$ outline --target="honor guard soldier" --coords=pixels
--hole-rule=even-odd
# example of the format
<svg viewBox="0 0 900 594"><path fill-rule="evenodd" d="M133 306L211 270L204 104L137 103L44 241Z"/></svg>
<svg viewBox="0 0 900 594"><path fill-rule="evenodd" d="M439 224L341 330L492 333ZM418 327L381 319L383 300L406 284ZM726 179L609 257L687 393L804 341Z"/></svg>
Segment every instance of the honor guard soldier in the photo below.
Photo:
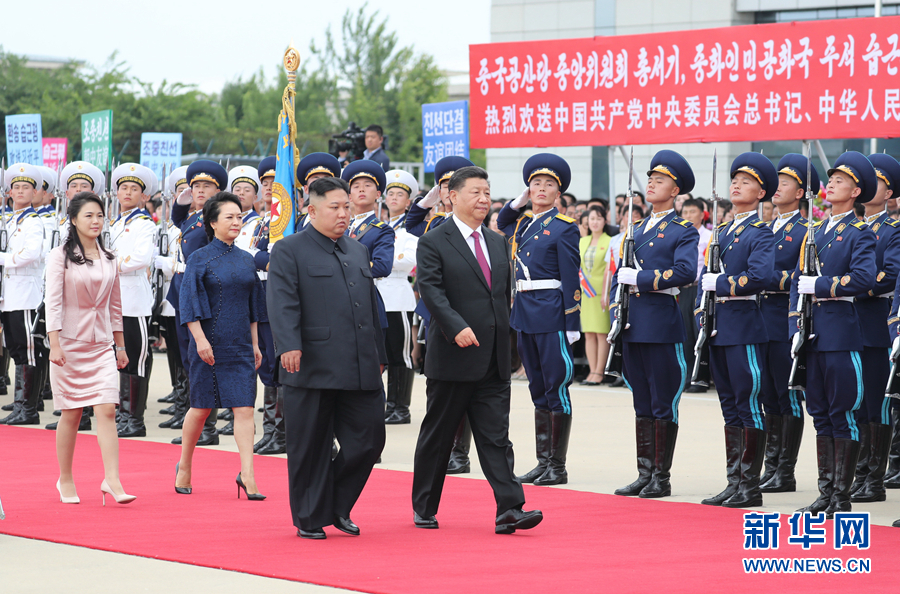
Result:
<svg viewBox="0 0 900 594"><path fill-rule="evenodd" d="M182 360L176 326L175 310L166 298L160 307L161 329L166 341L166 352L171 384L173 389L170 395L159 399L159 402L169 402L173 405L160 411L161 414L171 414L172 418L158 424L162 428L181 429L184 417L189 407L189 396L186 372ZM166 278L162 295L167 295L170 288L176 262L178 261L178 249L181 237L181 230L171 221L171 205L175 197L188 188L186 176L187 165L172 170L165 181L165 195L168 201L163 211L167 217L159 222L168 240L168 257L155 257L155 262Z"/></svg>
<svg viewBox="0 0 900 594"><path fill-rule="evenodd" d="M452 206L450 202L448 184L454 172L462 167L473 166L472 162L463 157L455 156L449 156L441 159L435 164L434 172L435 184L426 196L411 206L406 219L406 228L409 233L419 237L429 230L438 226L448 219L452 214ZM429 212L439 201L447 212L439 212L430 220L426 220Z"/></svg>
<svg viewBox="0 0 900 594"><path fill-rule="evenodd" d="M715 294L715 328L709 328L710 372L716 386L725 423L725 438L728 484L725 490L713 497L703 500L703 504L730 507L751 507L763 505L759 484L766 443L766 425L760 402L760 389L769 338L756 296L767 288L774 271L774 236L757 214L759 202L771 199L778 187L778 174L773 164L761 153L747 152L738 156L731 165L730 199L735 209L734 221L719 224L721 273L708 273L708 260L701 276L702 290ZM699 291L696 306L700 306L703 294Z"/></svg>
<svg viewBox="0 0 900 594"><path fill-rule="evenodd" d="M325 177L333 177L337 178L341 177L341 166L339 161L332 155L328 153L317 152L307 155L301 159L296 168L297 174L297 178L302 184L304 196L309 197L309 185L317 179ZM304 213L297 223L297 229L299 230L306 227L310 221L308 215Z"/></svg>
<svg viewBox="0 0 900 594"><path fill-rule="evenodd" d="M857 295L855 303L863 337L862 364L864 395L863 402L856 414L859 433L860 450L856 470L856 479L850 490L852 502L869 502L886 501L884 480L891 443L892 432L890 416L891 399L884 396L890 373L889 358L885 356L892 344L891 335L882 321L890 317L891 303L900 267L900 222L889 217L886 204L892 198L894 189L900 182L900 163L888 154L873 154L868 157L875 169L877 180L877 190L874 197L865 204L866 223L876 237L875 266L876 274L874 287L865 294Z"/></svg>
<svg viewBox="0 0 900 594"><path fill-rule="evenodd" d="M805 260L803 255L793 277L791 299L791 320L800 320L797 304L800 293L811 296L815 306L811 308L814 337L807 346L806 391L807 412L813 417L816 433L819 496L813 503L799 511L817 514L824 511L829 519L837 512L851 511L849 492L860 448L859 430L855 415L864 398L862 360L865 341L853 297L870 292L875 284L875 236L864 222L855 219L854 203L866 203L873 198L878 189L875 169L865 155L852 151L843 153L828 172L829 179L825 197L832 205L832 215L809 230L815 234L819 276L801 275ZM792 336L798 329L797 324L791 323Z"/></svg>
<svg viewBox="0 0 900 594"><path fill-rule="evenodd" d="M43 284L41 259L43 254L44 228L40 218L32 206L38 188L42 187L43 177L38 167L24 163L16 163L5 172L4 183L13 204L13 212L4 225L8 238L5 252L0 252L0 266L2 270L2 289L0 309L5 344L16 367L16 387L12 413L0 421L8 425L30 425L39 424L38 404L49 373L48 351L43 342L44 329L38 321L38 310L43 299ZM7 208L5 204L3 210L6 215Z"/></svg>
<svg viewBox="0 0 900 594"><path fill-rule="evenodd" d="M120 417L117 429L119 437L146 437L144 421L153 359L148 331L150 317L153 309L154 299L147 271L153 263L157 242L157 228L148 212L141 207L148 197L156 193L158 184L155 174L148 168L136 163L123 163L113 171L111 179L120 207L120 214L110 229L111 250L116 256L121 295L125 348L129 361L128 365L120 370Z"/></svg>
<svg viewBox="0 0 900 594"><path fill-rule="evenodd" d="M671 150L662 150L652 158L648 175L646 200L653 205L653 215L634 223L634 249L636 268L620 267L612 279L611 295L616 296L618 284L627 285L630 291L628 324L622 331L623 358L622 371L628 387L633 392L638 479L614 493L620 495L653 498L671 495L670 473L678 431L680 398L689 374L684 352L685 328L676 298L680 287L691 284L697 277L699 233L691 223L677 215L674 209L674 199L693 190L695 179L692 168L681 155Z"/></svg>
<svg viewBox="0 0 900 594"><path fill-rule="evenodd" d="M218 163L208 160L198 160L189 165L186 174L188 189L179 194L172 206L172 222L182 230L178 253L178 261L175 265L175 273L167 297L175 311L176 325L182 362L189 375L188 356L189 334L186 326L181 324L178 299L186 263L191 254L209 242L204 227L202 209L207 200L226 187L228 178L226 170ZM216 430L217 408L212 408L196 445L218 445L219 437ZM181 444L182 438L178 437L173 440L173 444Z"/></svg>
<svg viewBox="0 0 900 594"><path fill-rule="evenodd" d="M409 408L415 373L411 354L415 337L412 322L413 312L416 306L415 296L409 278L416 266L417 237L410 234L403 227L402 220L411 198L418 193L418 183L410 173L402 170L394 170L386 172L386 201L391 214L390 224L395 233L394 256L391 272L388 276L374 281L384 303L388 322L385 338L385 344L388 361L388 377L385 419L385 424L410 424Z"/></svg>
<svg viewBox="0 0 900 594"><path fill-rule="evenodd" d="M527 189L521 196L504 206L498 215L497 224L502 233L510 238L515 266L516 292L510 317L510 327L518 332L518 347L529 381L529 388L535 408L535 434L538 465L518 480L539 485L567 484L566 458L572 419L572 411L569 391L574 369L571 344L580 338L580 263L578 226L575 220L559 213L553 204L568 187L571 177L568 162L556 155L541 152L528 159L523 167L523 178ZM520 213L530 199L533 213Z"/></svg>
<svg viewBox="0 0 900 594"><path fill-rule="evenodd" d="M39 167L42 173L43 178L44 194L41 207L36 210L41 219L45 229L45 254L59 245L59 218L53 204L54 195L58 181L56 171L48 167Z"/></svg>
<svg viewBox="0 0 900 594"><path fill-rule="evenodd" d="M762 376L760 395L766 414L767 441L765 457L765 472L760 481L761 492L793 492L797 489L794 472L802 438L804 419L801 392L788 389L791 367L791 347L788 329L791 276L797 265L808 225L808 221L800 215L799 206L808 186L815 195L821 185L817 171L804 155L791 153L784 156L778 163L778 187L771 201L778 210L777 216L767 224L774 234L774 273L758 300L769 338L765 364L761 370ZM807 170L811 175L807 181Z"/></svg>
<svg viewBox="0 0 900 594"><path fill-rule="evenodd" d="M385 189L386 181L385 172L377 162L365 160L358 160L351 163L342 171L341 176L350 186L351 211L353 216L346 234L364 244L369 250L372 277L377 279L388 276L391 272L394 256L394 248L395 234L392 228L378 219L375 207ZM382 328L387 326L382 318Z"/></svg>

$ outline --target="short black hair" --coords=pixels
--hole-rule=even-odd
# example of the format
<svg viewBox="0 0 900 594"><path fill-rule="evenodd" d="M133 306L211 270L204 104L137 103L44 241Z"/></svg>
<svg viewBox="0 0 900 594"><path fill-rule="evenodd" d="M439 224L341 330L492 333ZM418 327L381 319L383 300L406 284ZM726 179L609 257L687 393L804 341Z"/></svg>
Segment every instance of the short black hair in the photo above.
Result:
<svg viewBox="0 0 900 594"><path fill-rule="evenodd" d="M694 198L687 198L682 205L682 211L685 207L692 206L698 208L702 213L706 210L704 201Z"/></svg>
<svg viewBox="0 0 900 594"><path fill-rule="evenodd" d="M466 180L473 178L488 180L489 179L488 174L483 168L476 166L466 166L455 171L452 175L448 183L448 191L457 191L465 185Z"/></svg>
<svg viewBox="0 0 900 594"><path fill-rule="evenodd" d="M380 138L384 136L383 132L383 128L381 126L373 124L373 125L368 126L365 130L365 132L371 132L369 131L376 132Z"/></svg>
<svg viewBox="0 0 900 594"><path fill-rule="evenodd" d="M204 204L203 211L204 226L208 240L211 241L216 235L211 223L216 222L221 211L223 204L229 202L237 205L240 212L244 210L238 197L232 193L224 191L220 191L211 198Z"/></svg>
<svg viewBox="0 0 900 594"><path fill-rule="evenodd" d="M349 184L341 178L337 177L323 177L313 181L309 186L310 201L314 196L321 198L331 191L340 189L349 194L350 190Z"/></svg>

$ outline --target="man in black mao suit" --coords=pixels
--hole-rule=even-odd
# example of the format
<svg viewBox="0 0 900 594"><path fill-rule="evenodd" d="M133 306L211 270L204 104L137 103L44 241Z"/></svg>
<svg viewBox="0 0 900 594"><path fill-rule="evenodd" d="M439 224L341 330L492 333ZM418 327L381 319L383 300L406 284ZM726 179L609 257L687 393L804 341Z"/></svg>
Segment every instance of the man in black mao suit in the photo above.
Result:
<svg viewBox="0 0 900 594"><path fill-rule="evenodd" d="M350 218L347 182L337 178L322 178L310 184L310 226L274 244L270 258L267 297L274 341L283 368L278 379L284 386L284 403L291 511L299 537L325 539L324 526L331 525L348 534L359 535L359 529L348 517L385 445L381 372L387 360L378 317L375 292L367 250L362 244L343 235ZM336 458L332 460L332 436L336 436L341 448Z"/></svg>
<svg viewBox="0 0 900 594"><path fill-rule="evenodd" d="M506 534L536 526L543 519L540 511L523 512L524 492L513 471L513 448L508 436L510 401L510 359L509 326L511 283L508 250L504 238L481 225L491 206L488 175L482 168L472 166L458 169L449 180L450 198L454 205L453 223L448 223L421 238L417 250L417 288L431 315L425 364L427 411L420 430L415 455L412 499L415 525L422 528L439 528L436 518L454 435L464 415L468 415L482 469L494 492L497 508L495 533Z"/></svg>

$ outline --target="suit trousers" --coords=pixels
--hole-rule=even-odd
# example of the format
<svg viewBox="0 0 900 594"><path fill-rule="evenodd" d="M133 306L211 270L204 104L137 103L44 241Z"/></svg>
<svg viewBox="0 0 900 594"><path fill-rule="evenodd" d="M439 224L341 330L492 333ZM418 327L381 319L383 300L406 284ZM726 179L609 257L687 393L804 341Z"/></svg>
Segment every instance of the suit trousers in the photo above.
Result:
<svg viewBox="0 0 900 594"><path fill-rule="evenodd" d="M857 411L856 416L858 422L867 424L871 423L890 424L890 415L889 406L885 406L885 390L890 374L890 349L874 347L865 347L861 353L864 393L863 403Z"/></svg>
<svg viewBox="0 0 900 594"><path fill-rule="evenodd" d="M310 389L284 385L284 410L291 510L294 526L307 531L333 524L335 516L348 518L385 446L384 408L382 390L344 390ZM332 461L333 436L337 438L340 448L337 457Z"/></svg>
<svg viewBox="0 0 900 594"><path fill-rule="evenodd" d="M844 439L859 440L856 412L862 404L864 393L862 363L859 351L820 352L809 350L807 357L807 382L806 391L807 411L813 418L817 435Z"/></svg>
<svg viewBox="0 0 900 594"><path fill-rule="evenodd" d="M743 345L710 346L710 369L719 397L725 425L735 427L755 428L762 431L766 430L764 415L759 400L763 370L768 343Z"/></svg>
<svg viewBox="0 0 900 594"><path fill-rule="evenodd" d="M670 421L678 423L678 407L687 376L687 363L685 357L683 343L639 343L623 342L623 375L628 388L632 391L635 416Z"/></svg>
<svg viewBox="0 0 900 594"><path fill-rule="evenodd" d="M787 342L770 341L767 348L766 361L763 371L760 399L767 414L772 415L803 417L803 409L801 404L802 392L788 389L792 364L791 353L791 344Z"/></svg>
<svg viewBox="0 0 900 594"><path fill-rule="evenodd" d="M492 364L484 379L473 382L459 382L428 379L426 384L427 410L420 429L415 453L412 498L414 512L424 517L437 514L455 434L463 417L468 416L481 467L494 492L498 516L508 510L522 506L525 502L523 488L514 475L514 452L509 436L510 381L501 379L496 364Z"/></svg>
<svg viewBox="0 0 900 594"><path fill-rule="evenodd" d="M15 364L20 365L36 366L47 358L50 350L44 346L43 334L46 334L43 322L38 322L36 333L32 334L31 329L37 315L36 310L14 310L0 314L2 322L4 344Z"/></svg>

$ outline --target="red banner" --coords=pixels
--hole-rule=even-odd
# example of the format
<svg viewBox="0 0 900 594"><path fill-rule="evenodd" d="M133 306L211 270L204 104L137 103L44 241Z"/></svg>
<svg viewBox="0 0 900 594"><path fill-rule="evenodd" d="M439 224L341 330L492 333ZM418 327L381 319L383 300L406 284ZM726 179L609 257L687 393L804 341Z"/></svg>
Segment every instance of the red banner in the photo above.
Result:
<svg viewBox="0 0 900 594"><path fill-rule="evenodd" d="M42 139L43 145L43 160L44 166L49 167L55 170L59 168L60 163L65 164L67 159L67 146L68 142L67 138L45 138Z"/></svg>
<svg viewBox="0 0 900 594"><path fill-rule="evenodd" d="M900 43L900 16L744 26L638 35L470 45L470 114L472 148L561 146L590 146L692 142L788 140L826 138L900 137Z"/></svg>

